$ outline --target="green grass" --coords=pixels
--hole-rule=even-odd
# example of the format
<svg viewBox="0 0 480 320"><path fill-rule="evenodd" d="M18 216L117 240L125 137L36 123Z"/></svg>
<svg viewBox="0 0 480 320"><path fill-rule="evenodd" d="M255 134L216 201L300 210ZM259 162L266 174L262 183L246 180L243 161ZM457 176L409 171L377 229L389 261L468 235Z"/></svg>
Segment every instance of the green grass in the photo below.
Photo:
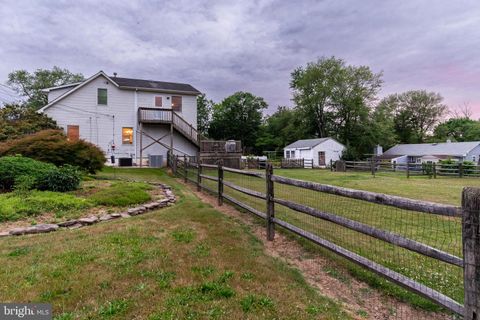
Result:
<svg viewBox="0 0 480 320"><path fill-rule="evenodd" d="M19 194L14 192L0 195L0 222L17 220L26 217L30 217L39 215L43 213L53 212L60 216L67 212L77 212L82 209L88 208L92 206L92 202L86 199L77 197L70 194L47 191L33 191Z"/></svg>
<svg viewBox="0 0 480 320"><path fill-rule="evenodd" d="M462 257L461 226L461 219L414 212L313 191L274 183L275 197L285 199L312 207L402 235L455 255ZM453 298L459 302L463 302L463 274L462 269L409 251L317 218L296 212L277 204L275 208L277 217L320 236L325 239L392 269ZM473 179L441 178L435 180L424 177L416 177L409 179L400 175L378 175L374 177L367 173L337 173L326 170L296 169L276 169L273 174L304 180L340 186L434 201L440 198L446 203L458 204L463 184L480 186L480 180ZM310 250L320 252L343 267L344 271L384 291L416 306L428 310L439 310L438 306L418 296L388 282L340 258L305 241L299 240ZM265 193L265 180L226 172L223 179L247 188ZM260 211L265 212L265 201L248 196L225 186L224 192ZM204 180L204 184L216 191L216 182ZM216 171L204 168L204 174L216 176ZM341 277L337 272L329 272L334 277Z"/></svg>
<svg viewBox="0 0 480 320"><path fill-rule="evenodd" d="M119 181L99 181L89 179L83 183L81 189L74 192L65 193L46 191L13 192L0 194L0 222L13 221L30 217L36 217L45 214L53 214L52 221L70 219L79 217L87 209L95 207L105 207L109 209L121 208L149 201L151 197L148 191L153 188L147 183Z"/></svg>
<svg viewBox="0 0 480 320"><path fill-rule="evenodd" d="M395 195L411 198L448 204L460 205L461 199L461 194L463 187L468 186L480 187L480 178L459 178L439 177L436 179L432 179L425 176L413 176L407 179L404 173L382 173L378 174L374 177L368 172L332 172L328 170L296 169L275 169L274 172L279 175L292 178L351 188Z"/></svg>
<svg viewBox="0 0 480 320"><path fill-rule="evenodd" d="M54 315L59 319L239 319L243 318L254 319L346 319L350 318L338 304L307 285L298 271L287 266L284 262L266 255L261 242L241 223L220 213L202 202L186 189L157 169L133 169L117 170L116 175L126 177L159 181L172 185L179 198L174 206L126 219L112 221L77 230L64 230L53 233L0 239L0 301L45 301L53 304Z"/></svg>
<svg viewBox="0 0 480 320"><path fill-rule="evenodd" d="M98 205L113 206L121 207L136 204L143 203L149 201L151 198L149 194L146 191L151 189L152 187L146 183L120 182L115 182L109 187L101 190L95 193L89 197L89 200Z"/></svg>

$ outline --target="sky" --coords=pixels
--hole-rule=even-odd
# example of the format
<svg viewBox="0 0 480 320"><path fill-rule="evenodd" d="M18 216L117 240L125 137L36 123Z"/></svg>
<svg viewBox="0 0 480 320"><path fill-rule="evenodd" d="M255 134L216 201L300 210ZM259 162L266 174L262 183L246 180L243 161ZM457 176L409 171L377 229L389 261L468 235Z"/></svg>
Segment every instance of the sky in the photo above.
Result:
<svg viewBox="0 0 480 320"><path fill-rule="evenodd" d="M182 1L144 1L124 0L84 1L0 0L0 83L5 83L9 72L20 69L32 70L58 66L89 77L100 70L123 77L190 83L216 102L237 91L248 91L265 99L269 105L268 113L272 113L279 105L293 106L291 90L289 84L293 70L319 58L333 56L344 59L348 64L369 66L374 72L383 72L384 83L379 96L416 89L438 92L445 98L444 102L453 109L465 104L471 108L476 118L480 117L480 1L414 0L392 1L388 0L284 1ZM0 101L11 100L16 94L0 84Z"/></svg>

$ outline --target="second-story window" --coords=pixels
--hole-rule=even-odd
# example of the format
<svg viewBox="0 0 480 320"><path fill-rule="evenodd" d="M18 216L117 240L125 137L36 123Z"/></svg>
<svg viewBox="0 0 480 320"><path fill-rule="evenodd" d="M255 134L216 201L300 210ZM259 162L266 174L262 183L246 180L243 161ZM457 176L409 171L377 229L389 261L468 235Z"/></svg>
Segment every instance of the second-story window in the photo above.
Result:
<svg viewBox="0 0 480 320"><path fill-rule="evenodd" d="M182 97L180 96L173 96L171 97L172 105L172 110L179 112L182 112Z"/></svg>
<svg viewBox="0 0 480 320"><path fill-rule="evenodd" d="M107 89L99 88L97 90L97 101L98 105L107 105L108 101Z"/></svg>
<svg viewBox="0 0 480 320"><path fill-rule="evenodd" d="M160 96L155 96L155 106L158 107L162 107L162 97Z"/></svg>

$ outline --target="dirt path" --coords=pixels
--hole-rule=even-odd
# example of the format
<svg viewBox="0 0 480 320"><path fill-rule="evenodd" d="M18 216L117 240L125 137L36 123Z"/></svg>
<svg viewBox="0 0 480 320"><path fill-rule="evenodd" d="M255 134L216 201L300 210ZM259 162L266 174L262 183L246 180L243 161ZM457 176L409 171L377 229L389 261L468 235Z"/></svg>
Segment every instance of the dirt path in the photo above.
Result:
<svg viewBox="0 0 480 320"><path fill-rule="evenodd" d="M318 254L309 253L297 242L288 238L280 232L276 233L274 241L267 241L265 230L252 215L238 211L233 206L226 204L222 206L217 206L217 198L197 191L192 185L188 185L191 191L204 202L209 204L219 211L248 225L252 231L263 243L267 254L280 259L299 270L310 285L318 289L320 293L334 299L343 305L344 309L349 311L355 319L440 319L452 319L448 315L426 312L414 308L370 287L366 284L357 280L345 272L338 269L333 262Z"/></svg>

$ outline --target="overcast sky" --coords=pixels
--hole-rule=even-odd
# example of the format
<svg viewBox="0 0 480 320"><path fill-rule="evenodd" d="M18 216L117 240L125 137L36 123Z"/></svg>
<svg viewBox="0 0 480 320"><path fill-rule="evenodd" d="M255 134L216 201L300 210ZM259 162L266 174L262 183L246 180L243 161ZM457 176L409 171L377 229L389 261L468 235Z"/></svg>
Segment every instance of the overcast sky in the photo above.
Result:
<svg viewBox="0 0 480 320"><path fill-rule="evenodd" d="M89 76L102 69L109 74L117 72L118 76L190 83L216 102L236 91L249 91L266 99L271 113L279 105L291 106L290 74L293 69L323 56L337 56L354 65L369 65L374 72L383 71L385 80L381 95L415 89L425 89L441 93L451 108L467 103L474 109L476 117L480 117L480 2L443 0L429 1L368 1L247 1L122 1L52 1L2 0L0 7L0 82L6 82L8 72L18 69L34 70L38 68L50 68L55 65ZM0 99L11 99L13 94L0 85Z"/></svg>

